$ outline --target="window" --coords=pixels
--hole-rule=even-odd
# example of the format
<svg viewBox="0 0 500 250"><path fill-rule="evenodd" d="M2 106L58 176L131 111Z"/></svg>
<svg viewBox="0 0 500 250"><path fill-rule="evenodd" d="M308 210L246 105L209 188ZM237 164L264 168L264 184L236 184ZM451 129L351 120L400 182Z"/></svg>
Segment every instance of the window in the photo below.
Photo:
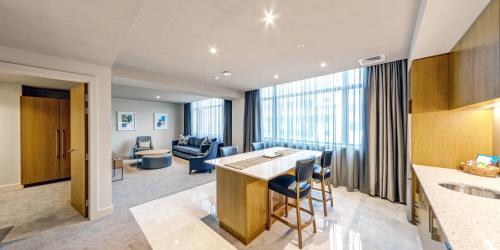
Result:
<svg viewBox="0 0 500 250"><path fill-rule="evenodd" d="M272 146L284 146L314 149L329 148L336 146L354 146L359 147L362 143L364 116L365 87L363 83L364 69L356 69L273 86L261 89L260 93L261 103L262 140Z"/></svg>
<svg viewBox="0 0 500 250"><path fill-rule="evenodd" d="M191 103L191 131L192 135L202 137L218 138L219 141L223 141L223 132L224 106L224 100L222 99L213 98L210 99L194 102Z"/></svg>

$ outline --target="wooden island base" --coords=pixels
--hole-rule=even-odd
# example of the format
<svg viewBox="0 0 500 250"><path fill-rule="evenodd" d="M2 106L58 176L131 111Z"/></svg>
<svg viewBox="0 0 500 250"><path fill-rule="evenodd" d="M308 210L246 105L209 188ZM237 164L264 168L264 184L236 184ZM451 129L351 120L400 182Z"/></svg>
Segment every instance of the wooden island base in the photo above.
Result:
<svg viewBox="0 0 500 250"><path fill-rule="evenodd" d="M217 176L216 182L217 192L217 214L220 226L245 244L248 244L265 230L267 221L268 209L268 182L222 168L217 168L216 174ZM276 194L273 197L273 207L277 208L284 204L284 198ZM284 209L275 213L284 213Z"/></svg>

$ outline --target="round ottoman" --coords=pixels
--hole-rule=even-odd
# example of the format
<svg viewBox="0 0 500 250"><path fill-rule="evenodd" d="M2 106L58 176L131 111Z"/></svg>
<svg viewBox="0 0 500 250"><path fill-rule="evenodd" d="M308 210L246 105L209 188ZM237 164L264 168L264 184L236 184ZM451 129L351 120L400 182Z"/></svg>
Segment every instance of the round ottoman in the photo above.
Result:
<svg viewBox="0 0 500 250"><path fill-rule="evenodd" d="M158 169L167 167L171 166L172 160L172 155L170 154L163 154L161 155L148 155L143 157L142 160L142 167L140 168L147 169Z"/></svg>

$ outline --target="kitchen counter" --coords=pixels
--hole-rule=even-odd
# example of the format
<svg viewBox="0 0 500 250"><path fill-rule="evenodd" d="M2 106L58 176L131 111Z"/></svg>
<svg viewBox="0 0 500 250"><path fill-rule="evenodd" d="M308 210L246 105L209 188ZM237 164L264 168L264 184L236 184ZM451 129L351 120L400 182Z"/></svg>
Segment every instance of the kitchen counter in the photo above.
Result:
<svg viewBox="0 0 500 250"><path fill-rule="evenodd" d="M481 177L465 173L459 170L425 166L413 165L415 173L445 236L453 250L486 249L500 249L500 200L474 196L455 191L450 190L440 186L439 183L460 183L492 189L500 192L500 178Z"/></svg>

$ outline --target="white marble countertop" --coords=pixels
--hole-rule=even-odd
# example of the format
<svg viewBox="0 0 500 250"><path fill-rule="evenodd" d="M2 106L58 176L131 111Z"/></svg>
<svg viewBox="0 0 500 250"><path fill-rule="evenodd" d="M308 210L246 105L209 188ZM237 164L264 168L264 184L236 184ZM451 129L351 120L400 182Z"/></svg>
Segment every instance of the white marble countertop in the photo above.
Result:
<svg viewBox="0 0 500 250"><path fill-rule="evenodd" d="M322 153L320 151L302 150L296 153L281 157L278 157L267 162L250 167L241 170L226 166L227 164L263 155L263 154L286 149L281 147L275 147L273 148L269 148L262 150L239 154L227 157L218 158L205 161L207 163L217 167L226 169L262 180L268 180L287 172L291 169L295 168L296 161L298 160L307 158L311 156L319 157Z"/></svg>
<svg viewBox="0 0 500 250"><path fill-rule="evenodd" d="M500 191L500 178L493 178L476 176L453 169L413 165L413 168L425 193L446 238L454 250L487 249L500 249L500 200L474 196L447 189L438 185L440 183L459 183L482 187Z"/></svg>

